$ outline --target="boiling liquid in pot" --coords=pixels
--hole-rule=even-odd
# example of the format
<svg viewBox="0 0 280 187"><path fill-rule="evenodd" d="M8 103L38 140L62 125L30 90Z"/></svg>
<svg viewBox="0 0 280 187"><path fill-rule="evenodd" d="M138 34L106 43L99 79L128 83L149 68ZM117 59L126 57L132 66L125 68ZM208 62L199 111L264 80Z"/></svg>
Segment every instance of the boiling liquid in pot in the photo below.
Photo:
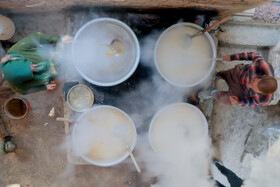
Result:
<svg viewBox="0 0 280 187"><path fill-rule="evenodd" d="M159 113L159 114L155 119L150 133L152 143L156 150L161 154L168 156L173 156L179 154L183 151L187 144L192 141L201 138L205 138L206 128L204 123L204 119L202 118L201 114L192 108L186 105L174 105L170 106Z"/></svg>
<svg viewBox="0 0 280 187"><path fill-rule="evenodd" d="M212 64L212 60L204 60L213 58L213 53L212 48L208 39L205 35L201 35L192 39L192 44L188 47L186 47L186 40L187 34L191 35L196 33L199 30L192 27L183 26L179 26L173 28L164 34L161 38L158 44L156 51L156 59L157 65L160 71L165 78L173 83L177 85L183 86L187 86L195 83L201 80L208 72ZM199 62L197 59L205 59Z"/></svg>
<svg viewBox="0 0 280 187"><path fill-rule="evenodd" d="M74 145L76 150L77 151L91 160L96 162L103 163L110 163L115 161L119 159L124 156L127 152L125 147L125 143L131 146L133 142L133 137L137 135L135 135L132 127L131 122L124 114L117 110L110 108L98 108L86 114L77 125L76 130L74 135L76 141Z"/></svg>
<svg viewBox="0 0 280 187"><path fill-rule="evenodd" d="M125 29L118 25L114 23L104 23L100 22L102 23L97 23L90 26L85 30L82 31L76 41L74 47L75 63L82 72L89 78L93 80L101 82L108 83L120 80L124 77L130 72L134 65L136 58L136 46L132 37ZM115 55L108 55L108 51L110 48L111 41L117 40L121 42L125 50L121 51L121 54Z"/></svg>

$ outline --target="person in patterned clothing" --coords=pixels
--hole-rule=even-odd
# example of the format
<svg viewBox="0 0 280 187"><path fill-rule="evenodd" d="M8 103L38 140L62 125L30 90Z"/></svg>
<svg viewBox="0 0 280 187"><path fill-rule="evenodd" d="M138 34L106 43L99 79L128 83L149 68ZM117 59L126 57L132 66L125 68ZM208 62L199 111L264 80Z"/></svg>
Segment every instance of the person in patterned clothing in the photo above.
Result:
<svg viewBox="0 0 280 187"><path fill-rule="evenodd" d="M240 53L231 55L227 55L223 57L223 61L229 61L240 60L252 61L252 63L247 65L241 64L236 65L235 67L226 71L221 71L216 74L217 78L220 78L225 80L229 87L229 91L220 91L212 92L212 96L220 103L224 105L238 105L255 107L258 106L264 106L269 104L273 98L273 94L277 88L277 81L274 77L274 71L272 65L266 62L263 57L259 54L255 52L249 52L247 53Z"/></svg>
<svg viewBox="0 0 280 187"><path fill-rule="evenodd" d="M33 93L38 91L47 90L54 90L56 86L54 79L56 77L57 73L55 68L55 64L49 55L44 55L40 54L40 50L48 48L48 46L57 44L61 38L62 43L69 43L72 41L72 37L68 35L63 36L62 38L55 36L50 35L43 33L37 32L30 35L22 39L14 45L9 49L7 54L0 60L0 75L4 79L6 79L11 89L15 92L19 93L23 95Z"/></svg>

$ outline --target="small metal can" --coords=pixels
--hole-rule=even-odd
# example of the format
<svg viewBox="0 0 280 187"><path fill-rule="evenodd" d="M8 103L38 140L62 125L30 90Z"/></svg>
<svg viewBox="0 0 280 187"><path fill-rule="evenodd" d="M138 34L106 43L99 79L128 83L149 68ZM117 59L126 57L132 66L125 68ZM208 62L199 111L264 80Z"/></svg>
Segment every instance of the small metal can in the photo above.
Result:
<svg viewBox="0 0 280 187"><path fill-rule="evenodd" d="M74 111L79 112L84 112L91 108L94 102L94 95L91 89L87 86L82 84L79 84L72 87L67 94L67 103L70 108Z"/></svg>

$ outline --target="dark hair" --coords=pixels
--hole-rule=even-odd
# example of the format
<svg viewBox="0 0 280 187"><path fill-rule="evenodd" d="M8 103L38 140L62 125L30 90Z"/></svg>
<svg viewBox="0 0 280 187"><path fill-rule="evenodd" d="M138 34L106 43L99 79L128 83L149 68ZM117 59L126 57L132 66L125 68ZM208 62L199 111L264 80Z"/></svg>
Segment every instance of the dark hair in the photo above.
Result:
<svg viewBox="0 0 280 187"><path fill-rule="evenodd" d="M275 92L277 88L277 81L274 77L270 76L266 76L264 77L259 77L260 81L259 81L257 86L259 90L260 90L262 94L266 95L271 94Z"/></svg>

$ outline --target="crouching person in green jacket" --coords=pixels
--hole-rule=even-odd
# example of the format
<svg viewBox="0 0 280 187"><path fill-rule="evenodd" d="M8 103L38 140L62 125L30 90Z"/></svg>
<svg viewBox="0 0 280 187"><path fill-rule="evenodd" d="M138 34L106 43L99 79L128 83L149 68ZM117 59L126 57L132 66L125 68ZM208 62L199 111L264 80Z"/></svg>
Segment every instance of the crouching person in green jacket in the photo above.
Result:
<svg viewBox="0 0 280 187"><path fill-rule="evenodd" d="M44 57L39 54L38 47L48 45L56 44L61 38L42 33L34 33L24 38L14 45L9 49L7 54L1 59L0 66L2 73L3 78L7 80L9 85L13 91L24 95L35 92L45 90L51 90L55 89L56 85L54 81L57 74L54 64L51 60L49 56ZM72 38L69 36L62 36L62 42L67 43L71 42Z"/></svg>

